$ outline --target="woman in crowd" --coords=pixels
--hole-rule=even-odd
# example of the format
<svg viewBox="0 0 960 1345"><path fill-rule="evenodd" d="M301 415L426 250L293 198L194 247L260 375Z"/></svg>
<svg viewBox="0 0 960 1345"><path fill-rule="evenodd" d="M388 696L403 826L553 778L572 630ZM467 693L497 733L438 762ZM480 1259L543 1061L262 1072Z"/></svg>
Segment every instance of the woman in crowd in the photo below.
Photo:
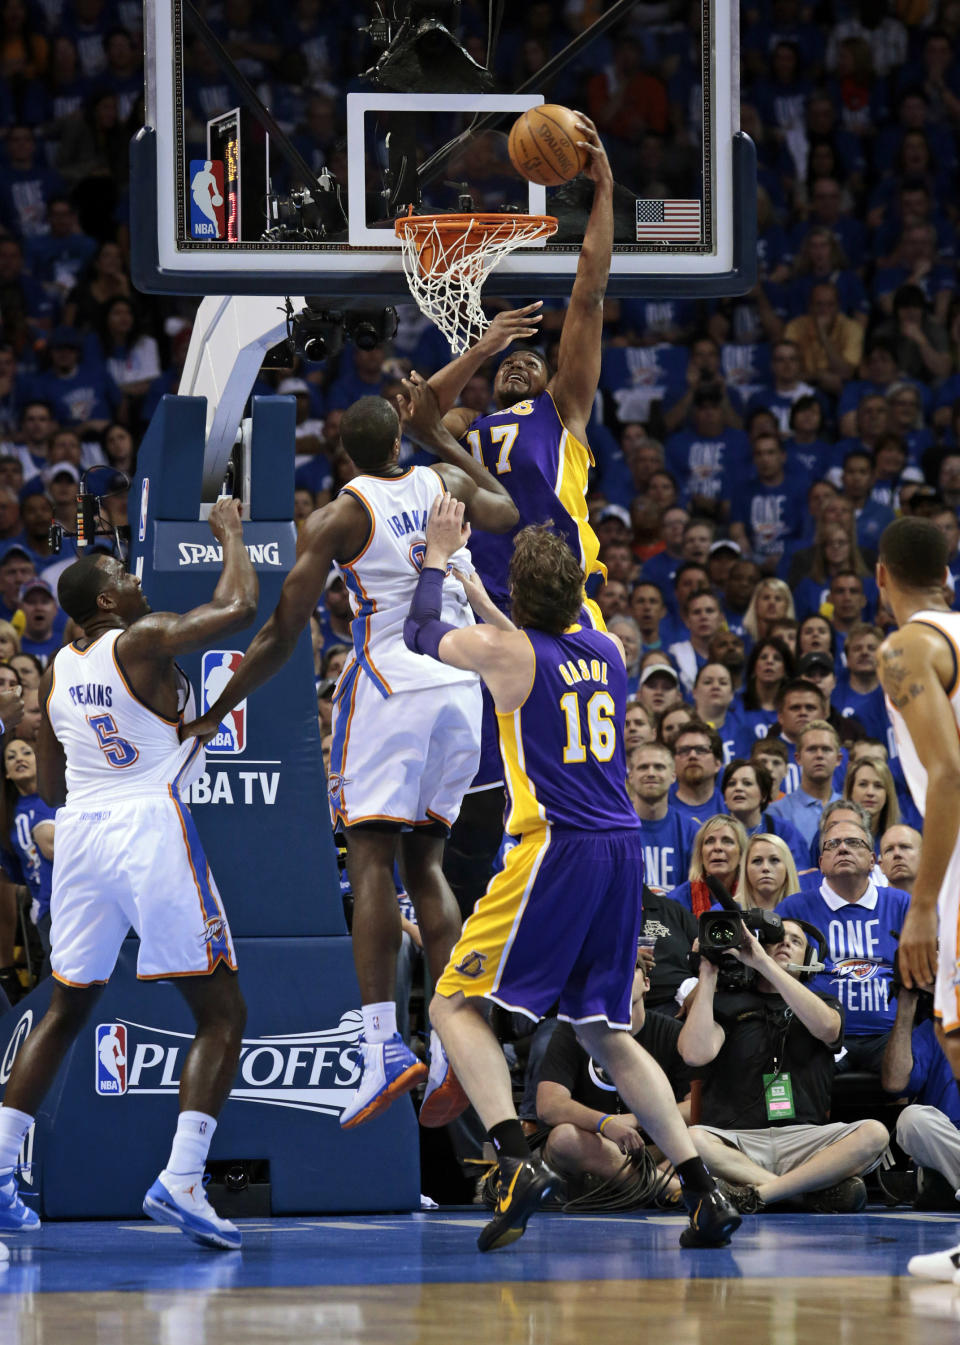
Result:
<svg viewBox="0 0 960 1345"><path fill-rule="evenodd" d="M780 836L770 833L760 832L750 837L742 861L736 899L744 909L759 907L772 911L783 898L799 890L797 871L791 851Z"/></svg>
<svg viewBox="0 0 960 1345"><path fill-rule="evenodd" d="M0 661L6 661L20 652L20 637L15 627L8 621L0 620Z"/></svg>
<svg viewBox="0 0 960 1345"><path fill-rule="evenodd" d="M794 660L787 646L778 638L767 638L759 641L754 647L748 660L746 674L746 686L742 700L744 727L752 730L755 736L762 736L777 720L776 698L781 684L794 676Z"/></svg>
<svg viewBox="0 0 960 1345"><path fill-rule="evenodd" d="M743 726L742 718L734 706L734 690L730 671L725 665L715 662L709 662L699 669L693 689L693 699L697 717L712 726L720 736L724 744L725 760L733 755L734 738Z"/></svg>
<svg viewBox="0 0 960 1345"><path fill-rule="evenodd" d="M843 796L863 806L869 814L875 847L879 854L880 838L888 828L898 824L901 819L900 810L895 787L889 767L880 757L867 757L855 762L848 770L844 781Z"/></svg>
<svg viewBox="0 0 960 1345"><path fill-rule="evenodd" d="M161 374L161 368L157 340L142 331L132 302L124 296L118 295L109 301L104 308L99 326L100 345L108 372L125 396L137 399L142 398L153 380Z"/></svg>
<svg viewBox="0 0 960 1345"><path fill-rule="evenodd" d="M770 624L781 618L797 619L792 592L784 581L771 575L758 583L743 619L743 628L753 641L757 641L770 635Z"/></svg>
<svg viewBox="0 0 960 1345"><path fill-rule="evenodd" d="M27 689L38 689L43 671L43 667L34 655L22 652L18 652L11 657L8 662L17 675L22 686Z"/></svg>
<svg viewBox="0 0 960 1345"><path fill-rule="evenodd" d="M786 819L778 817L767 811L773 795L774 783L772 774L761 764L737 757L727 765L721 777L721 790L727 811L740 822L749 838L763 832L781 837L799 867L808 868L809 846L795 826Z"/></svg>
<svg viewBox="0 0 960 1345"><path fill-rule="evenodd" d="M684 703L670 707L661 716L656 739L672 749L675 741L681 730L689 723L695 720L696 716L692 708Z"/></svg>
<svg viewBox="0 0 960 1345"><path fill-rule="evenodd" d="M747 836L740 822L728 814L717 814L702 824L695 837L688 879L668 894L670 898L679 902L698 916L715 904L715 898L705 880L708 875L720 882L732 896L736 896L741 862L747 847Z"/></svg>
<svg viewBox="0 0 960 1345"><path fill-rule="evenodd" d="M50 917L49 912L54 846L54 827L55 811L37 794L37 766L33 746L24 740L8 737L3 750L3 788L0 792L0 846L6 854L15 856L31 898L30 917L38 931L45 956L50 953Z"/></svg>
<svg viewBox="0 0 960 1345"><path fill-rule="evenodd" d="M861 578L868 605L868 611L874 611L877 599L876 585L857 544L855 533L851 534L841 523L823 523L820 528L813 549L813 559L808 575L797 584L794 590L796 609L801 618L819 612L821 605L828 596L831 578L842 571L852 570Z"/></svg>
<svg viewBox="0 0 960 1345"><path fill-rule="evenodd" d="M797 660L810 653L826 653L836 664L836 642L834 630L829 620L818 612L806 617L800 621L797 634Z"/></svg>

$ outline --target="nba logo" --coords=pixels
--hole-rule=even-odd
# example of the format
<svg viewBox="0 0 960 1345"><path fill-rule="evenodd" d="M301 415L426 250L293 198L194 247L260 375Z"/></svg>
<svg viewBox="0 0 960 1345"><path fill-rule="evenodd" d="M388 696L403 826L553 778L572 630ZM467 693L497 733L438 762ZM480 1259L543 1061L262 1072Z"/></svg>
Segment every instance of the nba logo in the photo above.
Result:
<svg viewBox="0 0 960 1345"><path fill-rule="evenodd" d="M195 240L215 240L225 238L224 166L221 160L191 160L189 167L190 199L190 237Z"/></svg>
<svg viewBox="0 0 960 1345"><path fill-rule="evenodd" d="M121 1024L111 1023L96 1026L95 1092L100 1096L121 1096L127 1091L127 1043L126 1028Z"/></svg>
<svg viewBox="0 0 960 1345"><path fill-rule="evenodd" d="M211 650L204 653L202 659L201 714L205 714L219 698L243 658L242 651ZM247 746L246 700L242 700L227 716L221 724L217 733L206 745L207 753L236 755L242 753Z"/></svg>

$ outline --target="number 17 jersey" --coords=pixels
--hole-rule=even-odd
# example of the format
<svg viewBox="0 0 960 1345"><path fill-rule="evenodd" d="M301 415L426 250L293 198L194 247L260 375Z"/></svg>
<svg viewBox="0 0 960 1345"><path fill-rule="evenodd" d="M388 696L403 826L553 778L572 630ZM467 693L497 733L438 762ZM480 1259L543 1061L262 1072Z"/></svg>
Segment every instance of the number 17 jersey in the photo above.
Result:
<svg viewBox="0 0 960 1345"><path fill-rule="evenodd" d="M576 625L560 636L525 628L537 662L530 690L522 705L511 713L497 713L501 749L510 801L506 829L512 835L524 835L547 826L589 832L636 829L641 825L626 790L626 766L623 736L627 688L626 671L618 649L607 633Z"/></svg>

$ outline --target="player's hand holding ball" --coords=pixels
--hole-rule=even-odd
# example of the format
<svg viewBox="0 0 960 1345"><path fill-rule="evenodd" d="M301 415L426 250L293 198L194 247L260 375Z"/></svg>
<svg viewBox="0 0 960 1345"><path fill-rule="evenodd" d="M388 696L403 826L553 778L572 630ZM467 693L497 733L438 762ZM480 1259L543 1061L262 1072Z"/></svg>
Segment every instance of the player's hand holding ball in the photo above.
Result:
<svg viewBox="0 0 960 1345"><path fill-rule="evenodd" d="M432 507L426 530L426 552L424 560L425 567L445 569L449 559L457 550L466 545L470 535L470 524L464 522L465 505L447 493L436 498Z"/></svg>

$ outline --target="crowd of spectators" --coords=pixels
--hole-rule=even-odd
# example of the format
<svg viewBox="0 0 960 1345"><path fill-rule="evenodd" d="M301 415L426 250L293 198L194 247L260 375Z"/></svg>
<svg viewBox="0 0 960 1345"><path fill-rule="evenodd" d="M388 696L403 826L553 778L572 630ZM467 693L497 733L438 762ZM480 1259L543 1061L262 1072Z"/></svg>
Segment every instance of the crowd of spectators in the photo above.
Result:
<svg viewBox="0 0 960 1345"><path fill-rule="evenodd" d="M928 516L949 540L951 584L960 573L960 340L955 183L960 131L960 0L862 3L743 2L741 119L759 154L759 282L748 295L718 300L607 301L600 390L588 437L596 461L587 498L608 578L594 596L627 650L632 698L626 719L630 792L644 826L650 924L658 945L648 959L647 1016L680 1014L695 919L713 903L706 877L718 877L741 902L801 916L829 934L822 982L843 1008L846 1060L925 1101L917 1060L934 1072L936 1051L907 1040L916 1005L890 997L894 945L922 843L922 823L905 786L874 664L888 622L872 576L878 536L898 513ZM69 525L79 473L96 464L130 476L143 432L161 396L177 389L196 303L138 294L128 276L127 141L142 123L141 8L130 0L6 0L0 7L0 686L17 680L33 700L13 742L35 740L38 672L70 632L56 601L56 579L73 552L52 553L50 522ZM638 3L623 25L586 48L548 89L549 98L585 109L597 123L617 176L643 197L696 191L701 153L700 5ZM311 167L346 176L342 95L371 54L356 4L300 0L278 19L250 0L199 6ZM411 366L427 376L450 357L439 335L412 305L401 307L395 340L367 351L348 344L336 360L262 372L254 391L294 395L297 409L296 520L326 502L355 471L338 442L341 412L362 394L392 395ZM595 5L538 1L506 16L493 67L504 90L532 75L595 15ZM313 624L320 734L329 735L332 690L350 646L350 604L341 579L332 574ZM49 865L49 820L39 815L18 836L12 821L31 781L26 751L5 750L4 866L19 881ZM208 117L237 101L200 43L188 49L187 143L199 144ZM462 40L479 61L486 58L486 5L464 0ZM490 367L470 379L461 400L479 414L492 409ZM10 988L13 932L0 917L0 982ZM546 304L542 340L548 357L564 314L561 303ZM126 483L120 475L108 483L110 519L126 520ZM870 1131L851 1172L874 1163L877 1134ZM714 1040L705 1018L693 1053L701 1065ZM834 1019L818 1019L821 1046L837 1045ZM900 1027L896 1059L883 1064L895 1018ZM917 1129L917 1111L902 1128L904 1146Z"/></svg>

